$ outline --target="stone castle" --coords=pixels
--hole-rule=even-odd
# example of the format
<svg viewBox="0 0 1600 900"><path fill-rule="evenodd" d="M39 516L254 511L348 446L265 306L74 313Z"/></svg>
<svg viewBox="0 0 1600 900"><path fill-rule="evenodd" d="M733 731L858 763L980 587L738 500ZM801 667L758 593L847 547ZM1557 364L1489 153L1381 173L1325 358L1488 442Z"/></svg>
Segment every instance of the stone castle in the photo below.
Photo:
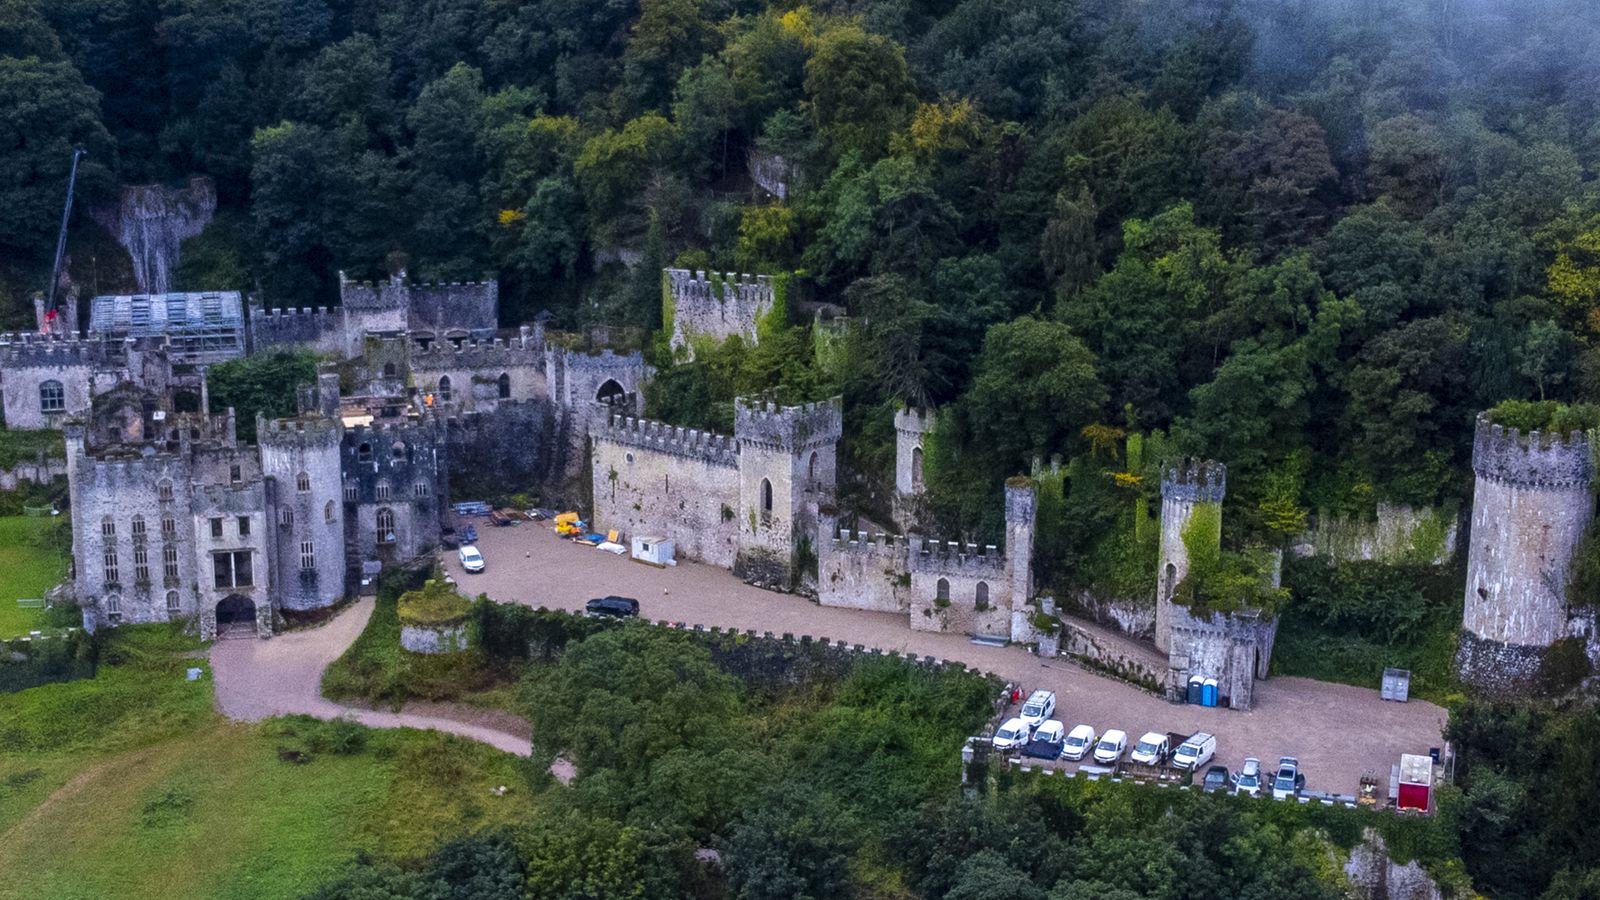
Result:
<svg viewBox="0 0 1600 900"><path fill-rule="evenodd" d="M664 287L670 319L666 324L670 331L670 348L685 359L693 359L695 339L703 339L720 343L729 337L740 337L749 345L757 344L759 322L773 311L778 301L778 286L773 276L726 273L668 269L663 272Z"/></svg>

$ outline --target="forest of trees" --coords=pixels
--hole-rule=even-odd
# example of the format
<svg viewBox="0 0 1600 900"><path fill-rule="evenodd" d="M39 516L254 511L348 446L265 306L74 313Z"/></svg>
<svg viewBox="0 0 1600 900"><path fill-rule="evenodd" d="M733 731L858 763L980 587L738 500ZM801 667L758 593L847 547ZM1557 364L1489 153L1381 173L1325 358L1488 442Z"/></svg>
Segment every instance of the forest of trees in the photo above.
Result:
<svg viewBox="0 0 1600 900"><path fill-rule="evenodd" d="M0 319L21 326L47 276L71 146L86 148L71 264L110 269L84 210L108 201L117 185L210 175L221 198L217 224L189 245L178 286L255 290L272 306L334 302L338 269L370 277L400 266L429 279L500 278L508 323L548 307L562 325L660 326L660 266L794 272L797 298L842 305L853 323L826 353L804 316L754 350L731 348L666 376L650 399L660 415L718 425L734 392L846 396L853 468L881 475L896 403L937 404L950 412L937 455L962 484L934 497L951 528L992 534L998 479L1042 457L1091 449L1084 431L1166 433L1174 450L1226 460L1247 526L1268 533L1273 510L1368 509L1379 499L1427 504L1461 497L1473 414L1502 398L1569 399L1600 387L1600 108L1599 15L1587 0L1207 0L1019 0L998 17L990 0L826 0L808 5L740 0L225 0L0 0ZM786 174L785 200L756 189L747 172L757 158Z"/></svg>

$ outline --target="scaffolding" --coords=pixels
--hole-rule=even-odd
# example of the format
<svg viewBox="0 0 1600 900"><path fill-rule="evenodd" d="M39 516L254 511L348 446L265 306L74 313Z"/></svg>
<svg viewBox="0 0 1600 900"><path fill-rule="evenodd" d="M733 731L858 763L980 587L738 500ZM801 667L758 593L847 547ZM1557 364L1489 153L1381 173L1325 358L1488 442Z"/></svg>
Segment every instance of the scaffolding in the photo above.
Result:
<svg viewBox="0 0 1600 900"><path fill-rule="evenodd" d="M89 336L109 341L155 336L167 337L170 358L176 363L210 364L238 358L244 354L244 316L240 292L234 291L159 294L155 295L110 295L94 297L91 303Z"/></svg>

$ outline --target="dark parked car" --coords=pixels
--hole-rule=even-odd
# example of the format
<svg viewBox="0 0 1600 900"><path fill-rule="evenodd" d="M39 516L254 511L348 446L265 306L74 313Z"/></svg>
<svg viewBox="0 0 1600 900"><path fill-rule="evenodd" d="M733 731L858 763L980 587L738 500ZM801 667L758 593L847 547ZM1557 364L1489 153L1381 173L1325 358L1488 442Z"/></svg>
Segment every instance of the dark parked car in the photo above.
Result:
<svg viewBox="0 0 1600 900"><path fill-rule="evenodd" d="M586 614L590 616L633 617L639 615L639 602L635 599L612 595L601 598L594 598L586 603Z"/></svg>
<svg viewBox="0 0 1600 900"><path fill-rule="evenodd" d="M1207 770L1203 779L1202 790L1208 793L1223 790L1228 786L1230 773L1226 766L1214 765Z"/></svg>

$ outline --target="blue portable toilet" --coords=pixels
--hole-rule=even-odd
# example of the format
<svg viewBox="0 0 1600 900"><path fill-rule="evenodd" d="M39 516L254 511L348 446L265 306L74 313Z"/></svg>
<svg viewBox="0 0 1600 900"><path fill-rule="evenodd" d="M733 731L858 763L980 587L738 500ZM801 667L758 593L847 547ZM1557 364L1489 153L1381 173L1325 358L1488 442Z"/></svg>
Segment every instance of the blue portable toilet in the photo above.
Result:
<svg viewBox="0 0 1600 900"><path fill-rule="evenodd" d="M1214 678L1208 678L1204 680L1202 687L1202 702L1204 706L1211 707L1217 706L1218 702L1218 681Z"/></svg>
<svg viewBox="0 0 1600 900"><path fill-rule="evenodd" d="M1186 701L1190 704L1198 705L1202 703L1203 685L1203 678L1198 675L1193 675L1188 679Z"/></svg>

